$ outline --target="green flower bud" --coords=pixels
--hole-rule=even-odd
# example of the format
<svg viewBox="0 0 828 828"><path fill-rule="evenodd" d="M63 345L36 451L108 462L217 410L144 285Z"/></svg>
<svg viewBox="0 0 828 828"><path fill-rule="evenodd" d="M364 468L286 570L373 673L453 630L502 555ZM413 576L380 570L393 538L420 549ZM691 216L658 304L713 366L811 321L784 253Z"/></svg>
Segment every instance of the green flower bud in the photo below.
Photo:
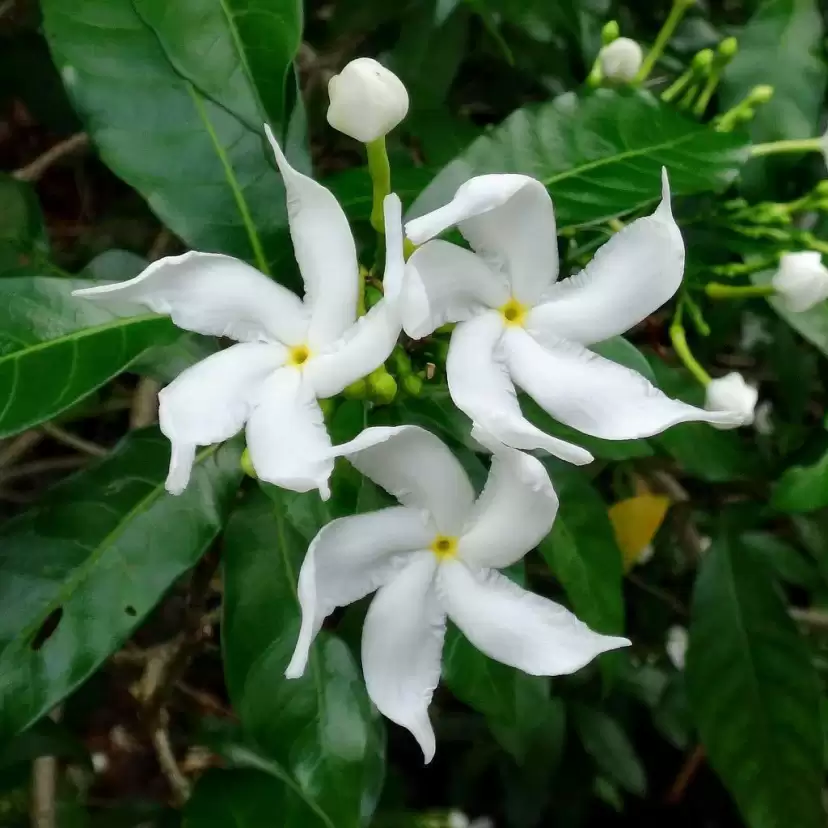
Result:
<svg viewBox="0 0 828 828"><path fill-rule="evenodd" d="M739 48L737 39L734 37L728 37L721 41L718 46L717 51L719 55L726 60L732 59L737 53Z"/></svg>
<svg viewBox="0 0 828 828"><path fill-rule="evenodd" d="M412 396L417 397L421 395L423 386L423 382L421 378L414 374L409 374L402 377L402 385L405 392Z"/></svg>
<svg viewBox="0 0 828 828"><path fill-rule="evenodd" d="M698 72L705 71L712 66L714 58L713 50L708 48L701 50L695 54L690 65Z"/></svg>
<svg viewBox="0 0 828 828"><path fill-rule="evenodd" d="M399 346L397 346L392 353L392 358L396 374L402 377L406 376L412 373L412 366L410 358L403 348Z"/></svg>
<svg viewBox="0 0 828 828"><path fill-rule="evenodd" d="M327 398L325 399L320 399L317 401L321 410L322 410L324 416L327 418L332 414L335 408L335 402L334 398Z"/></svg>
<svg viewBox="0 0 828 828"><path fill-rule="evenodd" d="M607 22L602 29L601 34L602 43L606 45L618 38L620 34L620 28L618 23L616 20L612 20Z"/></svg>
<svg viewBox="0 0 828 828"><path fill-rule="evenodd" d="M382 405L390 404L396 396L398 388L397 383L393 376L386 372L382 375L378 376L371 375L370 382L371 389L376 403Z"/></svg>
<svg viewBox="0 0 828 828"><path fill-rule="evenodd" d="M369 390L368 382L364 379L359 379L347 386L343 391L343 396L347 399L359 400L364 399L368 396Z"/></svg>
<svg viewBox="0 0 828 828"><path fill-rule="evenodd" d="M248 448L245 448L242 454L240 466L245 474L252 478L257 479L257 474L253 465Z"/></svg>
<svg viewBox="0 0 828 828"><path fill-rule="evenodd" d="M774 87L769 85L758 85L753 87L748 96L748 100L752 103L766 103L773 97L774 91Z"/></svg>

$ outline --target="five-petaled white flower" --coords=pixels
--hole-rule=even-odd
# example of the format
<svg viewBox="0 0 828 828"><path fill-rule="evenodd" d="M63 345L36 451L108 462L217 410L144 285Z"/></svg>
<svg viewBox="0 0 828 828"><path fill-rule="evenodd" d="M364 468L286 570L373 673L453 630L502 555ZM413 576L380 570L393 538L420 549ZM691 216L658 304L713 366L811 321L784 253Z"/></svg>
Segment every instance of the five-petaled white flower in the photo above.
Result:
<svg viewBox="0 0 828 828"><path fill-rule="evenodd" d="M301 569L298 588L303 620L296 649L285 674L294 679L305 670L312 641L327 616L337 607L347 605L378 589L364 622L362 659L367 691L380 712L415 735L428 763L435 753L435 740L427 710L440 675L446 617L450 617L469 640L487 656L534 675L556 675L575 672L601 653L630 644L627 639L596 634L563 607L523 589L496 571L519 560L550 531L559 504L545 469L538 459L507 447L478 430L472 434L494 452L488 481L478 499L462 466L438 438L417 426L369 428L349 443L334 448L334 455L347 457L357 469L398 499L402 506L337 519L323 527L312 542Z"/></svg>
<svg viewBox="0 0 828 828"><path fill-rule="evenodd" d="M447 362L447 377L452 400L476 424L506 444L519 449L542 449L579 465L592 460L588 451L542 432L523 417L513 385L520 387L557 420L586 434L612 441L648 437L678 423L695 420L729 425L738 419L731 412L708 412L665 396L640 374L589 351L588 346L628 330L666 302L677 291L683 275L684 245L671 213L667 177L663 171L663 201L652 215L636 220L605 243L583 271L558 283L558 256L553 205L543 183L519 174L496 174L474 177L460 187L451 203L406 224L407 236L420 246L407 262L401 301L403 327L411 337L420 338L447 322L459 322L452 334ZM455 224L475 252L442 240L428 240Z"/></svg>
<svg viewBox="0 0 828 828"><path fill-rule="evenodd" d="M196 252L160 259L130 281L78 290L75 295L98 300L128 300L168 315L178 327L204 334L230 337L240 342L190 367L159 393L159 426L171 442L172 454L166 486L171 493L181 493L189 481L196 447L228 440L244 427L252 463L260 479L300 492L317 488L324 499L329 496L328 479L333 468L331 444L317 399L332 397L379 366L390 354L401 332L396 300L403 274L401 207L396 194L385 199L386 254L385 297L365 317L356 318L360 279L354 241L344 212L328 189L292 168L266 125L266 131L285 184L291 237L305 287L305 301L242 261L225 255Z"/></svg>

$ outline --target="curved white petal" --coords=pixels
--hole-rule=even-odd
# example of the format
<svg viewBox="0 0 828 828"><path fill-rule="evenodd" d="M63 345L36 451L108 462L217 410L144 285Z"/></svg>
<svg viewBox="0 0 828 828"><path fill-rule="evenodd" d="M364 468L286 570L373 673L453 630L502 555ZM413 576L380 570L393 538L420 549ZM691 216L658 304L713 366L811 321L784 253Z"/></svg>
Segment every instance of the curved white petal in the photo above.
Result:
<svg viewBox="0 0 828 828"><path fill-rule="evenodd" d="M541 449L578 465L591 462L593 458L586 450L546 434L523 417L508 371L499 352L499 344L505 328L500 313L488 312L472 320L459 324L452 334L447 361L447 377L450 393L455 405L472 419L474 424L508 446L526 450Z"/></svg>
<svg viewBox="0 0 828 828"><path fill-rule="evenodd" d="M369 608L365 621L362 643L362 661L367 692L379 711L388 718L411 732L421 747L426 764L431 761L435 752L435 738L428 714L428 708L441 673L441 657L445 631L445 616L436 597L433 584L437 558L429 552L423 552L410 559L405 568L378 591Z"/></svg>
<svg viewBox="0 0 828 828"><path fill-rule="evenodd" d="M486 308L498 308L509 300L509 288L506 278L492 271L479 256L454 244L439 239L425 244L414 252L406 264L400 305L403 327L408 335L416 339L424 337L445 323L468 320Z"/></svg>
<svg viewBox="0 0 828 828"><path fill-rule="evenodd" d="M138 276L124 282L76 290L73 295L101 301L125 301L143 304L155 312L169 315L177 327L207 335L226 336L239 341L281 342L289 345L301 343L305 339L308 322L307 315L300 298L242 261L225 255L192 251L178 256L166 257L152 263Z"/></svg>
<svg viewBox="0 0 828 828"><path fill-rule="evenodd" d="M294 252L305 286L305 301L310 313L308 340L313 350L339 339L356 318L357 298L360 284L355 244L345 213L331 192L311 178L296 171L288 162L267 124L265 130L285 185L289 223Z"/></svg>
<svg viewBox="0 0 828 828"><path fill-rule="evenodd" d="M437 593L443 608L468 639L487 656L530 674L552 676L572 673L580 669L601 653L629 645L629 639L595 633L561 605L523 589L496 571L490 569L472 570L459 560L444 562L439 568L437 578Z"/></svg>
<svg viewBox="0 0 828 828"><path fill-rule="evenodd" d="M352 326L341 340L332 347L330 352L310 359L304 369L306 375L313 388L317 398L327 398L339 393L347 386L378 368L390 355L397 342L401 330L398 311L394 303L387 298L382 300Z"/></svg>
<svg viewBox="0 0 828 828"><path fill-rule="evenodd" d="M552 527L558 508L558 500L546 470L537 458L506 446L493 444L494 453L487 482L474 507L472 515L459 541L458 556L470 566L503 568L519 560L545 537ZM477 431L473 431L473 436L479 436Z"/></svg>
<svg viewBox="0 0 828 828"><path fill-rule="evenodd" d="M390 301L396 303L402 289L405 265L404 253L402 219L402 208L400 199L396 194L392 193L385 197L383 204L386 254L383 281L383 290L385 298Z"/></svg>
<svg viewBox="0 0 828 828"><path fill-rule="evenodd" d="M671 213L669 186L665 169L663 173L663 193L661 203L652 215L635 221L616 234L597 251L592 261L579 273L552 286L544 295L544 302L528 314L526 328L542 342L548 336L589 344L623 333L656 310L673 296L681 283L684 266L684 242Z"/></svg>
<svg viewBox="0 0 828 828"><path fill-rule="evenodd" d="M638 373L602 357L575 343L560 340L552 347L544 347L532 338L525 330L509 330L504 338L509 367L514 381L557 420L586 434L610 440L636 439L651 436L679 423L693 421L727 424L739 419L734 413L707 411L668 397Z"/></svg>
<svg viewBox="0 0 828 828"><path fill-rule="evenodd" d="M334 609L356 601L383 585L405 565L410 553L427 548L434 534L421 511L404 507L393 507L370 513L357 515L334 520L323 527L313 540L303 561L298 580L298 594L302 615L301 627L296 647L285 674L289 678L297 678L304 672L312 642L327 617Z"/></svg>
<svg viewBox="0 0 828 828"><path fill-rule="evenodd" d="M463 468L444 443L432 433L417 426L367 428L352 441L335 447L332 455L346 457L358 470L399 500L405 506L426 510L434 520L438 532L445 535L457 535L462 528L469 514L475 498L475 493Z"/></svg>
<svg viewBox="0 0 828 828"><path fill-rule="evenodd" d="M166 485L168 491L175 494L182 492L188 483L196 446L213 444L229 439L241 430L250 415L263 383L284 364L287 349L277 344L241 343L212 355L187 369L159 393L159 420L161 431L171 441L172 451L170 470Z"/></svg>
<svg viewBox="0 0 828 828"><path fill-rule="evenodd" d="M258 477L265 481L296 492L303 492L318 489L323 500L330 496L328 481L334 465L331 455L331 441L326 429L322 412L315 398L310 384L299 369L288 367L280 370L270 376L261 387L254 409L247 422L246 437L251 461Z"/></svg>
<svg viewBox="0 0 828 828"><path fill-rule="evenodd" d="M492 268L509 276L512 294L522 303L534 304L558 276L558 255L554 209L548 193L542 183L527 176L512 174L493 174L474 177L459 187L453 200L445 206L407 223L405 232L415 245L431 238L451 226L456 225L475 251L484 257Z"/></svg>

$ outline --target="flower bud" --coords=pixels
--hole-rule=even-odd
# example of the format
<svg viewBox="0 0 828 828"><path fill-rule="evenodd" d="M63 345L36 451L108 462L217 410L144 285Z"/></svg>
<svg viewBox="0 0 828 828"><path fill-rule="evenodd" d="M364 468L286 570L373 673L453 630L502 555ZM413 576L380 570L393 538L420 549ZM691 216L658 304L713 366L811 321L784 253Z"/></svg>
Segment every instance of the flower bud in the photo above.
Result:
<svg viewBox="0 0 828 828"><path fill-rule="evenodd" d="M620 35L620 28L618 22L615 20L610 20L602 27L601 34L602 42L605 46L617 39Z"/></svg>
<svg viewBox="0 0 828 828"><path fill-rule="evenodd" d="M422 393L423 383L422 379L417 375L409 373L401 377L403 389L410 395L418 398Z"/></svg>
<svg viewBox="0 0 828 828"><path fill-rule="evenodd" d="M369 379L369 383L376 403L380 405L386 405L391 403L396 396L398 388L396 381L393 376L386 372L380 373L375 372Z"/></svg>
<svg viewBox="0 0 828 828"><path fill-rule="evenodd" d="M722 429L733 428L739 425L750 425L754 419L754 412L758 399L758 390L747 383L742 375L737 372L731 372L723 377L711 380L707 385L706 392L705 409L712 411L727 411L740 415L741 421L735 425L719 425L713 426Z"/></svg>
<svg viewBox="0 0 828 828"><path fill-rule="evenodd" d="M601 70L603 77L611 81L622 83L628 83L635 79L643 60L643 53L639 44L630 38L619 37L601 49L599 56Z"/></svg>
<svg viewBox="0 0 828 828"><path fill-rule="evenodd" d="M725 59L728 60L732 59L738 52L738 40L734 37L728 37L721 41L718 46L717 51L720 56Z"/></svg>
<svg viewBox="0 0 828 828"><path fill-rule="evenodd" d="M665 646L666 653L673 666L678 670L684 670L689 638L686 628L679 626L673 626L668 629Z"/></svg>
<svg viewBox="0 0 828 828"><path fill-rule="evenodd" d="M248 448L245 448L242 454L240 463L243 473L252 478L257 478L257 474L253 465Z"/></svg>
<svg viewBox="0 0 828 828"><path fill-rule="evenodd" d="M347 399L365 399L368 394L368 382L364 379L359 379L346 387L343 391L343 396Z"/></svg>
<svg viewBox="0 0 828 828"><path fill-rule="evenodd" d="M828 269L822 264L820 254L814 250L805 252L787 253L781 257L779 268L773 277L772 284L785 307L792 312L801 312L807 310L828 297Z"/></svg>
<svg viewBox="0 0 828 828"><path fill-rule="evenodd" d="M328 87L330 102L327 114L328 123L336 129L363 143L368 143L384 136L400 123L407 113L409 105L408 93L401 80L393 73L371 58L358 58L347 64L340 73L331 78Z"/></svg>

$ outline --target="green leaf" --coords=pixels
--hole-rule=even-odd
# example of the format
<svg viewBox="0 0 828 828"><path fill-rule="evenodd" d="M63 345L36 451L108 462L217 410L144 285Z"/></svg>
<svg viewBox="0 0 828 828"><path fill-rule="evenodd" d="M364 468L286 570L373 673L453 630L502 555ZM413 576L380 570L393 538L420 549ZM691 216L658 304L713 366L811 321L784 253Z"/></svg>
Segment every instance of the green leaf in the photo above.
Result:
<svg viewBox="0 0 828 828"><path fill-rule="evenodd" d="M618 547L605 503L583 474L548 460L546 464L561 501L560 509L551 533L538 547L555 575L560 581L578 617L596 631L607 634L620 634L624 625L622 553Z"/></svg>
<svg viewBox="0 0 828 828"><path fill-rule="evenodd" d="M606 340L590 345L590 350L594 351L603 357L624 366L641 374L654 384L657 384L656 377L648 360L638 349L622 336L616 336Z"/></svg>
<svg viewBox="0 0 828 828"><path fill-rule="evenodd" d="M262 123L268 119L284 144L290 130L288 156L304 155L294 141L302 126L290 122L295 94L291 63L300 43L301 9L299 2L280 3L277 12L267 0L199 0L171 5L161 0L92 0L68 5L60 0L47 0L42 4L46 37L70 95L108 167L143 195L161 220L188 244L196 249L223 252L255 263L264 272L289 253L283 188L263 139Z"/></svg>
<svg viewBox="0 0 828 828"><path fill-rule="evenodd" d="M49 252L49 243L43 218L37 198L31 186L5 174L0 173L0 277L36 273L35 267L45 262Z"/></svg>
<svg viewBox="0 0 828 828"><path fill-rule="evenodd" d="M73 289L88 286L88 282L47 277L0 279L0 437L12 434L47 420L67 409L123 371L143 352L154 344L168 342L177 336L177 330L167 318L152 314L133 315L135 306L125 306L119 311L70 295Z"/></svg>
<svg viewBox="0 0 828 828"><path fill-rule="evenodd" d="M0 685L0 743L29 726L73 690L122 644L175 580L195 564L219 531L241 476L238 446L210 447L199 453L191 482L182 496L171 496L163 490L169 459L169 443L154 430L132 433L111 455L57 486L32 510L9 522L0 535Z"/></svg>
<svg viewBox="0 0 828 828"><path fill-rule="evenodd" d="M761 560L750 547L724 535L716 539L704 557L693 595L686 679L691 709L710 762L734 797L750 828L816 828L825 824L820 795L823 781L819 683L806 643L799 634Z"/></svg>
<svg viewBox="0 0 828 828"><path fill-rule="evenodd" d="M742 30L733 31L739 42L739 52L725 70L719 92L722 109L728 109L740 101L755 85L766 84L773 86L774 94L770 101L755 108L755 115L745 126L754 144L785 139L808 138L817 134L828 72L822 56L824 32L820 4L815 0L764 0ZM748 182L757 190L767 191L769 168L788 168L795 155L787 159L765 157L752 160L745 172ZM767 61L768 54L773 54L773 61Z"/></svg>
<svg viewBox="0 0 828 828"><path fill-rule="evenodd" d="M209 770L199 780L185 808L182 828L261 828L268 825L277 825L281 828L333 828L333 824L317 813L298 797L294 796L288 786L260 772L252 770Z"/></svg>
<svg viewBox="0 0 828 828"><path fill-rule="evenodd" d="M571 92L538 107L517 110L500 125L476 140L438 175L415 202L410 215L421 215L451 200L458 186L473 176L488 173L522 173L536 177L546 185L554 201L559 228L598 222L646 207L660 198L662 165L669 169L672 194L679 195L723 189L737 174L745 157L745 139L734 134L716 132L687 118L643 92L629 93L600 90L581 100Z"/></svg>
<svg viewBox="0 0 828 828"><path fill-rule="evenodd" d="M573 719L575 728L586 751L591 755L599 769L624 789L638 796L646 795L647 782L644 769L633 746L626 734L617 721L602 711L579 705L575 705Z"/></svg>
<svg viewBox="0 0 828 828"><path fill-rule="evenodd" d="M326 818L329 828L347 828L361 824L373 812L382 786L384 770L384 733L347 646L340 640L323 632L317 639L304 677L290 681L283 676L297 639L300 617L296 588L298 572L308 544L289 523L275 490L266 495L257 489L232 517L227 531L225 553L225 614L222 628L226 679L230 696L248 739L289 779L306 803Z"/></svg>
<svg viewBox="0 0 828 828"><path fill-rule="evenodd" d="M797 513L814 511L828 505L828 451L818 461L808 466L794 466L785 470L773 491L771 505L775 508L785 512Z"/></svg>
<svg viewBox="0 0 828 828"><path fill-rule="evenodd" d="M767 301L778 315L783 319L806 340L816 347L824 356L828 357L828 303L822 302L805 311L799 312L793 312L787 309L779 299L770 296ZM759 285L770 285L775 271L762 271L751 275L753 283Z"/></svg>
<svg viewBox="0 0 828 828"><path fill-rule="evenodd" d="M83 744L64 726L47 717L36 723L13 739L0 750L0 769L21 762L27 762L42 756L52 756L72 759L83 765L89 765L89 753Z"/></svg>
<svg viewBox="0 0 828 828"><path fill-rule="evenodd" d="M749 532L741 535L741 541L744 545L749 546L762 558L768 569L785 582L810 590L815 586L820 576L819 571L812 559L791 544L772 534L765 532Z"/></svg>

